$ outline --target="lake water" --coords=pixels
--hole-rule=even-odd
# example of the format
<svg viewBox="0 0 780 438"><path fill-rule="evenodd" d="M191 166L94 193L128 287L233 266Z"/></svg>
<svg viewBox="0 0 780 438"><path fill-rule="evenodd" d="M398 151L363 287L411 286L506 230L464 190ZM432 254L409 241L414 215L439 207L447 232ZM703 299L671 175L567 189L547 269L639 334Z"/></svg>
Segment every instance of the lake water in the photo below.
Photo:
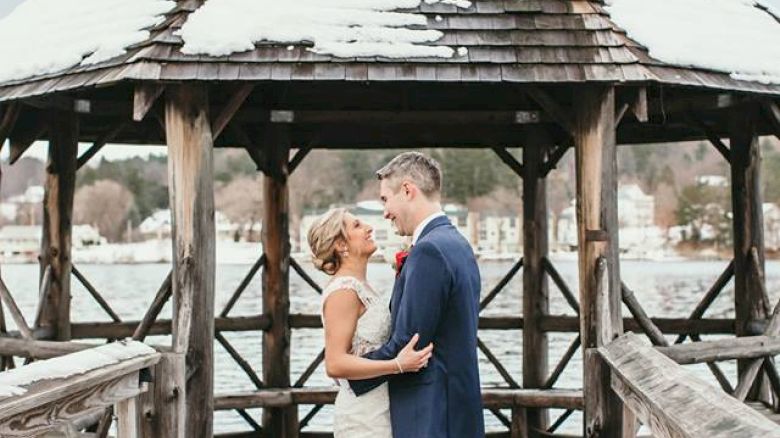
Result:
<svg viewBox="0 0 780 438"><path fill-rule="evenodd" d="M686 317L726 266L726 261L692 261L678 262L623 261L621 265L622 277L651 316ZM139 264L135 265L81 265L77 266L109 302L123 320L137 320L141 318L170 269L168 264ZM29 322L33 319L37 298L38 265L3 265L2 276ZM520 330L481 331L480 337L518 382L522 382L522 334ZM292 335L291 380L295 381L324 346L320 329L296 329ZM215 346L216 362L215 377L216 393L251 391L255 387L217 342ZM522 273L518 274L484 311L483 316L520 315L522 311ZM79 322L110 320L78 282L74 278L73 285L72 321ZM227 265L218 265L216 305L218 314L251 265ZM318 313L319 295L291 271L291 313ZM261 375L261 335L258 331L224 334ZM232 311L230 315L255 315L262 312L260 273L258 273ZM482 262L481 267L484 296L511 267L512 262ZM373 288L387 292L391 291L394 274L388 264L370 264L368 275ZM731 282L708 311L706 317L721 318L734 317L733 288ZM582 360L579 350L557 383L558 388L581 388ZM215 430L219 432L249 430L249 426L238 414L230 411L215 413ZM554 365L577 334L550 333L550 369ZM780 262L769 261L766 267L767 284L773 304L780 294ZM503 380L488 361L480 355L480 371L483 386L505 386ZM562 260L553 262L573 291L577 292L576 261ZM550 314L575 315L552 283L550 287ZM330 430L332 412L329 406L315 416L306 430ZM321 365L306 384L313 386L330 385ZM581 416L573 415L560 430L573 433L580 433ZM724 362L722 367L731 381L735 381L736 367L734 362ZM502 425L486 410L486 423L490 430L500 430ZM715 381L705 366L690 367L715 385ZM309 266L303 266L321 284L325 284L328 278ZM151 337L146 341L153 344L168 344L168 337ZM161 318L171 318L170 305L161 312ZM260 421L260 410L249 410L256 420ZM300 417L304 416L311 407L302 405ZM13 327L10 315L6 314L6 321ZM623 315L630 315L626 308Z"/></svg>

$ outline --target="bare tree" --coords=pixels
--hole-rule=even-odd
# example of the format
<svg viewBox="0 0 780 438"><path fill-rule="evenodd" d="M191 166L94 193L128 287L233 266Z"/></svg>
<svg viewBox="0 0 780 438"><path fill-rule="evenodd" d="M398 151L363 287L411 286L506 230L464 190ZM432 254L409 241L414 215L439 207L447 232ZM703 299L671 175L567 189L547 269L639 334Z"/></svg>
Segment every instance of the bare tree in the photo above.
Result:
<svg viewBox="0 0 780 438"><path fill-rule="evenodd" d="M130 191L120 184L112 180L97 180L93 184L83 186L76 191L74 201L74 224L88 224L97 228L102 235L111 241L120 240L125 227L125 221L134 204L134 196Z"/></svg>
<svg viewBox="0 0 780 438"><path fill-rule="evenodd" d="M235 237L236 241L243 234L244 239L248 241L257 241L260 236L255 231L255 225L261 221L263 208L263 193L262 176L240 176L227 183L219 185L215 191L215 207L233 222L239 225L239 229Z"/></svg>

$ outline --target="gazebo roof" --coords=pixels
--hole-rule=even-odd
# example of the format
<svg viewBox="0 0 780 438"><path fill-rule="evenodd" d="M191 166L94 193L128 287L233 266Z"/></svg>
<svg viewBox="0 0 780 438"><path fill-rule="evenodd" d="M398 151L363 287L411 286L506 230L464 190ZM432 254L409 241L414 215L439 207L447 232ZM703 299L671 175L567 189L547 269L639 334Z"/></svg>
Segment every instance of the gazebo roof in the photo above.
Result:
<svg viewBox="0 0 780 438"><path fill-rule="evenodd" d="M183 38L177 32L202 2L195 0L181 0L151 31L147 39L128 48L125 54L97 63L75 66L52 73L0 83L0 100L9 100L110 84L125 80L140 81L167 81L196 80L233 82L238 81L399 81L493 83L573 83L596 82L653 83L780 95L780 85L735 79L733 75L703 68L674 66L652 58L645 47L630 38L610 17L604 6L596 2L556 0L476 0L466 8L443 2L432 3L422 2L415 8L401 11L425 16L426 28L442 31L442 38L425 44L452 47L456 52L450 57L383 58L378 56L341 58L311 50L311 42L257 42L254 49L221 56L182 53Z"/></svg>

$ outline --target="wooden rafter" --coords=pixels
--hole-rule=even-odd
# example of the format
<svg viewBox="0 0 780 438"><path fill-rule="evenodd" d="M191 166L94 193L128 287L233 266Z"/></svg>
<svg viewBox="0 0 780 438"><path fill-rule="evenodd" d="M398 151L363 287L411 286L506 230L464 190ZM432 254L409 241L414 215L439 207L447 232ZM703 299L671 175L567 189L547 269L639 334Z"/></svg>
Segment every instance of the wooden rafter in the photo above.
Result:
<svg viewBox="0 0 780 438"><path fill-rule="evenodd" d="M230 122L234 116L251 93L255 87L254 84L244 84L239 87L232 95L220 112L214 119L211 126L212 132L213 139L217 139L224 129Z"/></svg>

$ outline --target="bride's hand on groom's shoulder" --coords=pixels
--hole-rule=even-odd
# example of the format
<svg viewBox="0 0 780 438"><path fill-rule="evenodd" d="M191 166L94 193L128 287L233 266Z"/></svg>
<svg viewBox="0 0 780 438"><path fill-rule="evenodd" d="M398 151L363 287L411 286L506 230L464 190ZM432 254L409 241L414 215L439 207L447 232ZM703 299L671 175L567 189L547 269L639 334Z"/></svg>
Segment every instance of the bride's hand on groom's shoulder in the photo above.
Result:
<svg viewBox="0 0 780 438"><path fill-rule="evenodd" d="M415 350L416 345L419 340L419 334L415 334L395 358L396 363L399 369L398 373L409 372L416 372L427 366L429 360L432 354L433 348L433 343L428 344L427 346L419 350Z"/></svg>

